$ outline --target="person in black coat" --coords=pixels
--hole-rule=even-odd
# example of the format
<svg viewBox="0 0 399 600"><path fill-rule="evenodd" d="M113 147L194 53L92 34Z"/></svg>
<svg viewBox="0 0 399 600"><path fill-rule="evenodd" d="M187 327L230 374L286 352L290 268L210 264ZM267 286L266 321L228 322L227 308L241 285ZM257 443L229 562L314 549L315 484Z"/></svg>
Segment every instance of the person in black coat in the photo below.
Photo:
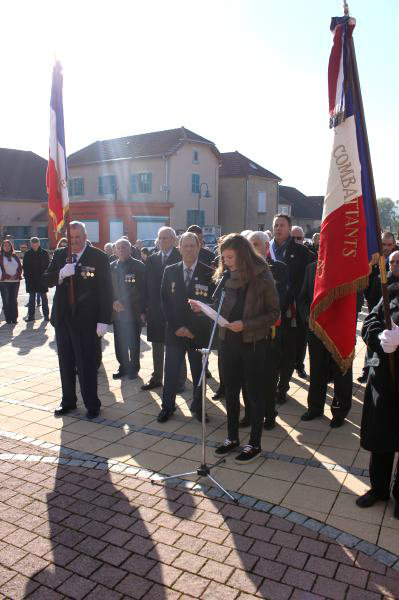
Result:
<svg viewBox="0 0 399 600"><path fill-rule="evenodd" d="M390 303L390 314L394 325L391 331L385 329L384 309L382 299L364 321L362 329L362 336L373 356L369 362L369 376L365 392L361 425L360 439L361 447L371 453L369 469L371 489L356 500L356 504L363 508L371 506L379 500L388 500L390 496L390 488L395 455L399 450L399 399L398 388L399 354L399 294ZM397 464L392 492L395 502L394 517L399 519L399 472ZM392 380L388 355L393 353L394 357L396 380Z"/></svg>
<svg viewBox="0 0 399 600"><path fill-rule="evenodd" d="M47 294L48 288L43 281L43 275L49 264L49 253L41 247L39 238L33 237L30 239L31 249L26 252L23 259L23 267L26 286L26 292L29 293L28 314L26 320L33 321L35 317L35 308L36 294L40 294L44 319L49 321L49 310Z"/></svg>
<svg viewBox="0 0 399 600"><path fill-rule="evenodd" d="M199 262L198 258L200 246L197 236L189 231L181 235L179 248L183 260L166 268L163 277L161 289L162 308L166 319L166 326L165 343L166 347L165 362L165 376L162 400L162 409L158 416L158 422L165 422L171 417L175 409L175 402L178 376L187 352L190 365L193 384L193 401L191 405L191 410L200 421L202 417L201 396L201 390L197 388L202 368L202 357L197 348L207 347L210 333L210 321L205 316L196 314L191 309L187 299L196 299L208 304L211 300L214 289L212 280L213 270L209 267Z"/></svg>
<svg viewBox="0 0 399 600"><path fill-rule="evenodd" d="M112 375L115 380L127 375L132 379L136 379L140 368L140 336L142 324L144 319L145 305L144 293L145 281L145 268L143 263L131 257L131 245L129 241L122 238L116 242L116 253L119 258L110 265L114 296L113 297L113 318L115 351L119 366L118 371Z"/></svg>
<svg viewBox="0 0 399 600"><path fill-rule="evenodd" d="M97 394L97 337L104 336L111 321L113 296L109 262L105 253L87 244L87 236L84 224L76 221L70 223L72 262L67 263L67 248L56 250L49 266L43 277L46 284L50 287L56 286L50 322L55 328L62 388L62 399L59 408L55 410L56 417L65 414L76 408L77 401L76 392L76 370L79 378L80 387L88 418L94 418L99 415L101 404ZM73 281L74 303L70 303L70 290L71 280Z"/></svg>
<svg viewBox="0 0 399 600"><path fill-rule="evenodd" d="M191 232L196 234L198 238L200 243L199 260L201 263L205 264L210 267L214 267L215 254L205 247L203 245L203 232L200 226L196 225L192 225L188 227L187 232Z"/></svg>
<svg viewBox="0 0 399 600"><path fill-rule="evenodd" d="M273 260L279 260L285 263L288 269L289 281L287 299L287 311L282 312L281 335L281 340L283 351L283 358L280 365L277 398L277 404L283 404L287 399L287 393L289 389L289 384L294 370L297 357L297 347L305 342L302 338L306 335L306 326L303 322L297 310L297 303L304 279L306 266L312 261L312 256L309 250L302 244L296 242L291 235L291 218L287 215L279 214L274 217L273 224L274 238L270 245L270 255ZM306 371L297 371L302 378L306 378Z"/></svg>
<svg viewBox="0 0 399 600"><path fill-rule="evenodd" d="M313 331L309 330L308 337L310 369L310 380L307 400L308 410L301 416L301 420L306 421L312 420L323 415L326 398L328 381L332 378L334 385L334 397L331 405L332 419L329 425L334 428L342 426L347 415L351 409L353 376L351 365L344 375L331 354L319 338L315 335ZM304 321L308 323L311 305L313 301L317 262L313 262L306 267L305 280L298 301L298 309Z"/></svg>
<svg viewBox="0 0 399 600"><path fill-rule="evenodd" d="M147 340L152 343L153 368L153 372L148 383L144 384L141 389L148 390L162 386L164 367L164 353L165 331L166 321L161 306L160 292L163 274L166 267L174 264L180 261L181 257L179 251L175 248L176 238L176 233L171 227L161 227L158 233L158 242L160 250L149 256L145 266L145 297L147 329ZM179 388L183 388L187 373L183 372L180 378L180 383Z"/></svg>

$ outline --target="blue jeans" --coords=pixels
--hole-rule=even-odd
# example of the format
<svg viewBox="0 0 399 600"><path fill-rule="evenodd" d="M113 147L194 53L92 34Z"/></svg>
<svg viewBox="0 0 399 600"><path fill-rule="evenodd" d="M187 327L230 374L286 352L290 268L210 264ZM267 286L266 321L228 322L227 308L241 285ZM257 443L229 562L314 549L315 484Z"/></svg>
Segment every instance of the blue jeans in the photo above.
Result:
<svg viewBox="0 0 399 600"><path fill-rule="evenodd" d="M11 282L4 282L0 283L0 289L3 305L4 315L7 323L16 323L18 316L18 308L17 299L20 283L19 281Z"/></svg>
<svg viewBox="0 0 399 600"><path fill-rule="evenodd" d="M29 294L28 313L28 318L34 318L35 312L36 295L39 295L41 297L42 309L44 318L49 318L49 312L48 301L46 292L32 292Z"/></svg>

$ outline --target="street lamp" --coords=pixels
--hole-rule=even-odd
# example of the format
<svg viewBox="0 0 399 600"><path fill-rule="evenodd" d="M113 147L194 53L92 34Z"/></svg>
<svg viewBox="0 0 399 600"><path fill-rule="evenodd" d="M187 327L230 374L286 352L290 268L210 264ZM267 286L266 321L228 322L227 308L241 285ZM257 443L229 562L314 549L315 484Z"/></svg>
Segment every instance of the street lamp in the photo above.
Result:
<svg viewBox="0 0 399 600"><path fill-rule="evenodd" d="M208 184L205 182L201 182L199 188L198 198L197 217L197 225L201 226L200 219L200 204L201 198L205 198L207 199L211 198L211 194L209 193ZM204 194L202 194L202 187L205 186L206 190Z"/></svg>

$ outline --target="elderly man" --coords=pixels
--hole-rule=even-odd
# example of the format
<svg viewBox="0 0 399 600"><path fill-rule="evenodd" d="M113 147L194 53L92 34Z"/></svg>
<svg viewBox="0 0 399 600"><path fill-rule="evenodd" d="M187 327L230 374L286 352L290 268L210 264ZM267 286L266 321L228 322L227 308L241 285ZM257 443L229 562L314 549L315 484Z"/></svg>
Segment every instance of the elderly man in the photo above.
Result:
<svg viewBox="0 0 399 600"><path fill-rule="evenodd" d="M188 227L187 232L191 232L196 234L199 240L200 244L199 261L202 263L212 267L215 260L215 254L203 246L203 232L200 226L196 225L192 225Z"/></svg>
<svg viewBox="0 0 399 600"><path fill-rule="evenodd" d="M104 245L104 251L108 257L108 259L110 263L114 262L118 258L114 252L114 244L113 244L109 242Z"/></svg>
<svg viewBox="0 0 399 600"><path fill-rule="evenodd" d="M187 232L181 236L179 248L182 257L181 261L166 268L163 277L161 291L162 306L166 320L166 340L165 377L162 401L162 409L158 416L158 422L166 422L172 415L175 409L175 402L178 376L187 352L190 365L193 384L193 401L190 408L200 421L202 417L201 394L198 386L202 365L202 356L196 349L207 346L210 331L209 320L191 310L188 299L195 299L207 303L211 301L214 286L212 280L213 270L199 261L200 243L195 233Z"/></svg>
<svg viewBox="0 0 399 600"><path fill-rule="evenodd" d="M28 313L26 321L33 321L35 318L35 305L36 295L40 295L44 320L49 321L49 309L47 296L48 288L43 282L42 277L49 264L49 253L41 247L39 238L33 236L30 240L31 249L26 252L23 259L23 266L26 285L26 290L29 294Z"/></svg>
<svg viewBox="0 0 399 600"><path fill-rule="evenodd" d="M145 294L147 329L147 340L152 343L153 371L149 382L143 385L141 389L146 390L150 390L162 386L163 379L164 365L165 319L161 306L160 294L162 279L165 268L176 263L181 259L179 251L175 248L176 238L176 233L171 227L161 227L158 232L157 243L159 248L159 252L154 252L148 259L145 266ZM186 373L184 368L179 381L179 389L184 388Z"/></svg>
<svg viewBox="0 0 399 600"><path fill-rule="evenodd" d="M111 321L112 307L112 286L108 259L104 252L88 245L85 224L75 221L70 223L70 233L72 256L72 263L67 262L67 248L56 249L50 265L44 275L44 281L51 287L56 286L51 316L51 322L55 329L62 389L62 398L60 406L55 411L55 416L61 416L75 409L77 404L76 387L76 371L78 375L82 397L87 411L87 417L91 419L99 416L101 404L97 394L97 362L98 346L97 337L104 336ZM70 290L73 281L73 303Z"/></svg>
<svg viewBox="0 0 399 600"><path fill-rule="evenodd" d="M132 379L136 379L140 368L140 339L141 327L144 320L145 302L145 268L143 263L131 257L131 243L122 237L116 243L117 260L110 264L113 287L113 311L114 339L116 357L120 366L117 372L112 375L115 380L127 375Z"/></svg>
<svg viewBox="0 0 399 600"><path fill-rule="evenodd" d="M278 405L286 402L289 383L300 353L304 356L303 351L306 329L297 310L297 302L304 280L306 267L312 260L312 256L309 250L302 244L296 242L291 235L292 224L289 215L279 214L274 217L273 224L274 238L270 245L270 252L272 259L282 261L287 265L289 276L289 285L287 302L288 308L282 316L281 332L284 355L280 367L277 400ZM301 368L298 372L300 377L307 378L306 372Z"/></svg>
<svg viewBox="0 0 399 600"><path fill-rule="evenodd" d="M291 232L291 236L295 241L296 242L300 244L304 244L305 235L303 229L299 226L292 226Z"/></svg>
<svg viewBox="0 0 399 600"><path fill-rule="evenodd" d="M280 326L281 319L272 328L271 334L268 340L266 363L265 367L267 375L266 379L265 410L265 417L264 428L268 430L275 428L275 418L277 414L275 407L279 367L282 358ZM287 309L288 277L288 268L283 262L271 259L269 251L270 247L270 239L267 233L262 231L258 231L248 234L248 239L258 254L263 257L269 266L278 291L281 315L285 313ZM239 425L243 426L249 425L248 403L246 403L246 408L245 415ZM244 393L244 400L245 402L246 393Z"/></svg>

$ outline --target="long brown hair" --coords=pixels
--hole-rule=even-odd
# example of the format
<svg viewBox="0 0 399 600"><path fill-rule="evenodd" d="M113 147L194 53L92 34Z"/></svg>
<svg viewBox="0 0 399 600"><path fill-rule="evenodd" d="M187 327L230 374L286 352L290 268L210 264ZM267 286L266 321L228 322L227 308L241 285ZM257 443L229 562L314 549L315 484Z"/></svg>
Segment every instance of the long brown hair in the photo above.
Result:
<svg viewBox="0 0 399 600"><path fill-rule="evenodd" d="M4 249L4 244L9 242L11 250L10 254L13 255L14 255L15 251L13 243L10 239L6 239L2 241L1 246L1 254L6 254L5 250Z"/></svg>
<svg viewBox="0 0 399 600"><path fill-rule="evenodd" d="M231 233L220 238L218 246L219 256L219 263L216 271L213 277L215 281L220 279L225 268L222 255L222 252L228 249L234 250L236 254L236 265L240 273L242 281L248 282L254 279L259 271L257 267L262 266L266 267L266 261L254 251L252 244L247 239L241 235L236 233Z"/></svg>

